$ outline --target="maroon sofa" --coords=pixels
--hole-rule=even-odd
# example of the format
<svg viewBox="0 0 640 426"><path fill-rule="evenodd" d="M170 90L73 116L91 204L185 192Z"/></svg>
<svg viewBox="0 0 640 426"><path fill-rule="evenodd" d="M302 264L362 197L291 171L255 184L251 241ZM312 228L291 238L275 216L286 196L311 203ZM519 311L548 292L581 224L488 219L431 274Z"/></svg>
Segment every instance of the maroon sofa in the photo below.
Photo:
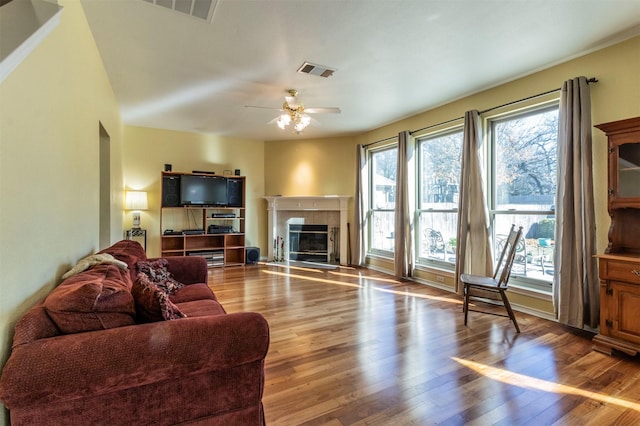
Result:
<svg viewBox="0 0 640 426"><path fill-rule="evenodd" d="M137 276L136 265L147 257L139 243L132 241L121 241L103 251L126 263L127 269L110 264L100 264L67 279L52 291L43 302L31 308L16 324L12 351L0 377L0 398L9 410L11 423L17 425L117 425L121 424L152 425L188 424L225 425L263 425L264 418L261 400L264 386L264 361L269 345L268 323L260 314L247 312L227 314L207 285L207 262L201 257L169 257L167 268L183 286L168 297L185 318L142 323L137 302L131 293Z"/></svg>

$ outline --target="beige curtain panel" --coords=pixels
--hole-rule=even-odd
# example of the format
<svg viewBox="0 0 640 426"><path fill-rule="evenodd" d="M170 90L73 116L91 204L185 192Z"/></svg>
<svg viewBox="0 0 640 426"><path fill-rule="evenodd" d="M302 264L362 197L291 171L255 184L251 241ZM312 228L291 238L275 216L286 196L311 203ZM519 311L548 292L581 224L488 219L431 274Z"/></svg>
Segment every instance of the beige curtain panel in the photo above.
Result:
<svg viewBox="0 0 640 426"><path fill-rule="evenodd" d="M593 257L596 253L595 232L595 219L593 193L591 111L589 85L586 77L580 77L564 82L561 93L558 132L558 167L555 238L556 242L554 284L554 308L559 322L582 329L585 325L595 329L599 322L599 302L597 265Z"/></svg>
<svg viewBox="0 0 640 426"><path fill-rule="evenodd" d="M410 142L411 135L407 130L398 134L398 150L396 184L395 219L394 228L395 242L394 249L394 268L396 277L409 277L412 273L412 232L411 209L409 197L409 171L411 168L413 153L412 145Z"/></svg>
<svg viewBox="0 0 640 426"><path fill-rule="evenodd" d="M456 292L462 295L463 287L460 281L460 274L486 275L490 277L493 273L493 266L491 245L489 237L489 225L487 204L484 193L480 151L482 139L479 111L473 110L465 113L463 137L463 144L459 196L456 259Z"/></svg>

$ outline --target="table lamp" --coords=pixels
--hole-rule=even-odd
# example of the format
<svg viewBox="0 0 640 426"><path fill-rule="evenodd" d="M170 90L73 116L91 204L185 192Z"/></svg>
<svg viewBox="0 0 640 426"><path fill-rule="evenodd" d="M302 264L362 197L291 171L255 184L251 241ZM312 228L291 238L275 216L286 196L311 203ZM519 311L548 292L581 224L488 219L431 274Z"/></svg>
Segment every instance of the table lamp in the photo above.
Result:
<svg viewBox="0 0 640 426"><path fill-rule="evenodd" d="M136 229L140 228L140 210L148 210L147 192L143 191L127 191L125 198L125 210L133 210L133 228Z"/></svg>

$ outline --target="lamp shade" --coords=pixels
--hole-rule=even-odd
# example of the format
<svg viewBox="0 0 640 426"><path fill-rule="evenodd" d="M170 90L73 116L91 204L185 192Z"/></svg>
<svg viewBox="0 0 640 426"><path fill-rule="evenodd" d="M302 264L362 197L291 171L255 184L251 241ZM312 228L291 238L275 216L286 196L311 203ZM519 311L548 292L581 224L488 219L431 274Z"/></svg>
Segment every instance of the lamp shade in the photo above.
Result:
<svg viewBox="0 0 640 426"><path fill-rule="evenodd" d="M125 209L130 210L147 210L148 208L147 196L147 192L143 191L127 191L125 198Z"/></svg>

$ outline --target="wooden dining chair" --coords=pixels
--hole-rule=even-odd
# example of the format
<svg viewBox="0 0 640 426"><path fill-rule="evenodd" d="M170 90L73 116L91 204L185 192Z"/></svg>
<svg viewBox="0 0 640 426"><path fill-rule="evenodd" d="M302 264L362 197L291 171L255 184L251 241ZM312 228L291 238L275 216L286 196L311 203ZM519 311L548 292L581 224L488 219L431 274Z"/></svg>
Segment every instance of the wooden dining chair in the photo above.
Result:
<svg viewBox="0 0 640 426"><path fill-rule="evenodd" d="M463 284L464 296L463 313L464 311L464 324L467 325L468 315L468 311L472 311L507 317L511 319L518 333L521 332L506 294L507 288L519 241L522 236L522 226L515 230L515 225L512 225L506 241L497 263L493 276L483 276L468 274L460 274L460 280ZM502 305L508 314L503 314L493 311L473 309L468 308L470 300L485 304L496 305ZM499 293L500 298L488 297ZM475 290L480 290L472 294L471 293Z"/></svg>

